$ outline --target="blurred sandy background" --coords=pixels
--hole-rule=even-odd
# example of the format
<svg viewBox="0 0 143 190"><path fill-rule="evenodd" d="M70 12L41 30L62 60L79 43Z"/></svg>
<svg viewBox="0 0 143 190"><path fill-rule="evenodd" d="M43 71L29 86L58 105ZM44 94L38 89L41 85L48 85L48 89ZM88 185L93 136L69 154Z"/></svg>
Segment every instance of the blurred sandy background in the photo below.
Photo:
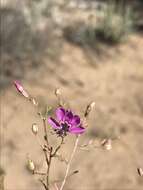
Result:
<svg viewBox="0 0 143 190"><path fill-rule="evenodd" d="M1 3L0 14L1 12L1 55L0 72L1 78L0 82L1 120L1 129L0 133L1 147L1 166L0 173L4 178L4 185L6 190L41 190L42 188L37 179L28 172L26 168L26 157L28 152L39 169L44 169L44 164L43 157L40 149L34 137L31 132L31 126L34 121L40 126L41 122L32 106L22 97L18 95L13 85L13 80L17 79L21 81L25 88L44 105L56 106L57 101L54 95L54 89L58 87L62 89L63 95L66 101L68 101L72 109L82 115L87 104L91 101L95 101L96 104L95 109L90 116L89 123L89 128L86 134L81 137L81 143L86 143L89 139L98 140L120 137L121 140L114 141L112 150L108 151L101 149L93 149L89 152L79 150L73 162L72 170L79 170L79 173L68 180L65 189L72 190L141 190L143 185L143 177L138 176L137 171L137 167L143 167L143 49L142 22L139 18L139 24L136 24L137 30L131 33L126 40L120 43L112 44L101 41L92 41L94 47L85 41L81 43L80 29L88 25L89 18L95 19L96 24L96 13L100 14L100 10L106 5L107 1L86 1L38 0L33 1L27 0L6 0ZM51 171L52 180L64 177L65 164L56 161ZM73 145L74 136L67 137L67 143L62 150L64 156L68 156ZM133 1L125 1L126 4L133 4L141 17L143 8L141 0L139 6ZM75 25L74 30L68 27ZM40 133L43 131L41 126Z"/></svg>

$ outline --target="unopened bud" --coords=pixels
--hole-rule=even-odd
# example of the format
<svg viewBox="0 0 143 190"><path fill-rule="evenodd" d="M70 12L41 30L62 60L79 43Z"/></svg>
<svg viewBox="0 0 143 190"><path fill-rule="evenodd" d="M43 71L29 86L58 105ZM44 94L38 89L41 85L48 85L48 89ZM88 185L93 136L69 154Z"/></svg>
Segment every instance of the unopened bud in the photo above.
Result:
<svg viewBox="0 0 143 190"><path fill-rule="evenodd" d="M101 143L102 146L107 150L111 150L112 148L112 144L111 139L104 139Z"/></svg>
<svg viewBox="0 0 143 190"><path fill-rule="evenodd" d="M55 95L57 96L61 95L61 91L58 87L55 91Z"/></svg>
<svg viewBox="0 0 143 190"><path fill-rule="evenodd" d="M55 91L55 94L58 99L58 102L59 106L63 106L64 108L65 104L65 103L62 97L61 89L57 88Z"/></svg>
<svg viewBox="0 0 143 190"><path fill-rule="evenodd" d="M28 159L28 161L27 166L30 171L34 172L35 168L34 162L30 159Z"/></svg>
<svg viewBox="0 0 143 190"><path fill-rule="evenodd" d="M25 90L19 81L16 80L15 82L14 80L14 84L16 88L24 97L28 98L29 96L29 95Z"/></svg>
<svg viewBox="0 0 143 190"><path fill-rule="evenodd" d="M141 168L137 168L137 173L138 171L139 176L143 176L143 169Z"/></svg>
<svg viewBox="0 0 143 190"><path fill-rule="evenodd" d="M32 131L34 135L37 135L38 131L38 125L35 123L33 123L32 126Z"/></svg>
<svg viewBox="0 0 143 190"><path fill-rule="evenodd" d="M91 112L95 105L95 102L91 102L86 108L84 116L87 117L88 117L89 113Z"/></svg>

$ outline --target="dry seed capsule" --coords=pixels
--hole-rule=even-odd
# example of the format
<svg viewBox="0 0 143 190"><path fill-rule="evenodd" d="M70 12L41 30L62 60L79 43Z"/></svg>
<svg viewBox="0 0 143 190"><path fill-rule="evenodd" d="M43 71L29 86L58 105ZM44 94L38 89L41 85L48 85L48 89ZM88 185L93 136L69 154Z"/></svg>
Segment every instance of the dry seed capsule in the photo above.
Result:
<svg viewBox="0 0 143 190"><path fill-rule="evenodd" d="M58 87L55 91L55 95L57 96L61 95L61 91Z"/></svg>
<svg viewBox="0 0 143 190"><path fill-rule="evenodd" d="M88 105L87 105L84 115L84 117L88 117L89 113L91 112L95 105L95 102L92 102Z"/></svg>
<svg viewBox="0 0 143 190"><path fill-rule="evenodd" d="M34 135L37 135L38 131L38 125L35 123L33 123L32 126L32 131Z"/></svg>
<svg viewBox="0 0 143 190"><path fill-rule="evenodd" d="M34 162L30 159L28 159L27 168L28 166L29 171L34 172L35 168Z"/></svg>

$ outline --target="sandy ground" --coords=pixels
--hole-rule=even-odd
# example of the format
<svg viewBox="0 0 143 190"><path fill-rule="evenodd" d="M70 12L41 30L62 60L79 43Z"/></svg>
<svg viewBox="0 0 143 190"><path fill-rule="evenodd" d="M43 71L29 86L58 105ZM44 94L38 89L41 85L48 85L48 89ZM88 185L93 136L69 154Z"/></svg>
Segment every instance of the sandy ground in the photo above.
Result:
<svg viewBox="0 0 143 190"><path fill-rule="evenodd" d="M23 84L29 92L41 102L41 104L56 105L56 99L53 94L55 87L61 87L65 100L68 101L71 107L81 115L89 102L94 100L96 104L95 109L92 113L89 120L89 127L86 134L81 137L81 142L87 142L89 139L100 140L106 137L120 137L121 140L113 141L113 147L111 151L107 151L102 149L92 149L88 152L79 150L73 162L72 170L79 169L79 174L71 177L67 182L65 189L72 190L123 190L127 189L134 190L141 190L143 185L143 178L138 176L136 168L140 166L143 167L143 74L143 55L142 51L143 45L143 40L142 36L132 36L129 42L114 48L109 47L106 54L101 55L95 54L89 55L88 51L67 43L63 43L62 52L58 63L49 62L44 56L44 66L39 67L39 69L27 71ZM8 88L1 94L2 106L1 146L2 150L1 159L2 166L5 172L5 188L8 190L38 190L42 189L37 179L28 172L25 165L27 153L31 156L40 170L44 169L45 164L41 151L35 138L31 132L31 124L36 121L40 126L40 136L42 132L41 122L32 106L22 97L17 94L11 82ZM52 180L62 178L65 170L65 164L56 161L51 170ZM73 145L74 136L70 136L65 140L67 141L62 150L64 156L68 156Z"/></svg>

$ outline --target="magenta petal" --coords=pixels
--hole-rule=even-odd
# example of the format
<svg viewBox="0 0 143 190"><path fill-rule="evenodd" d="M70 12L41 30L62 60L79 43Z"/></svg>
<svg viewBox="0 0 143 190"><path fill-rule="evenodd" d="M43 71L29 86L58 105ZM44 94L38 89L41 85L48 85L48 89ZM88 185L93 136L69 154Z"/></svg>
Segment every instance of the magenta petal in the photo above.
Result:
<svg viewBox="0 0 143 190"><path fill-rule="evenodd" d="M70 111L66 111L65 120L67 123L71 124L73 117L73 113Z"/></svg>
<svg viewBox="0 0 143 190"><path fill-rule="evenodd" d="M69 133L76 134L81 134L85 132L85 128L81 127L72 127L69 129Z"/></svg>
<svg viewBox="0 0 143 190"><path fill-rule="evenodd" d="M57 118L59 121L63 121L65 116L65 109L63 108L57 108L56 113Z"/></svg>
<svg viewBox="0 0 143 190"><path fill-rule="evenodd" d="M76 116L73 116L73 118L71 122L72 126L78 126L80 123L80 117L78 115L74 115Z"/></svg>
<svg viewBox="0 0 143 190"><path fill-rule="evenodd" d="M48 123L55 129L60 129L60 125L56 120L51 117L49 118L48 119Z"/></svg>

